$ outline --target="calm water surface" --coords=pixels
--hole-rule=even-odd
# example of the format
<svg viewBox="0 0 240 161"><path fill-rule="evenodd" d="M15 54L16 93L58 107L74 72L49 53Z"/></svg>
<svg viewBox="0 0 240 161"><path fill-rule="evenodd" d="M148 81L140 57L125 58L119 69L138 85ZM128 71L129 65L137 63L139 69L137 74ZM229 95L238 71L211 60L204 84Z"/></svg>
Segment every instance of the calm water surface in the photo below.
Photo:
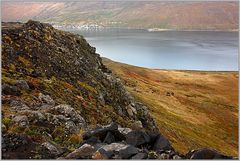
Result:
<svg viewBox="0 0 240 161"><path fill-rule="evenodd" d="M149 32L144 30L122 29L112 29L110 30L85 32L81 31L70 31L83 35L92 46L96 47L97 51L101 56L109 58L113 60L129 64L143 67L164 69L197 70L226 71L238 70L238 33L236 32L191 31L175 31L153 32Z"/></svg>

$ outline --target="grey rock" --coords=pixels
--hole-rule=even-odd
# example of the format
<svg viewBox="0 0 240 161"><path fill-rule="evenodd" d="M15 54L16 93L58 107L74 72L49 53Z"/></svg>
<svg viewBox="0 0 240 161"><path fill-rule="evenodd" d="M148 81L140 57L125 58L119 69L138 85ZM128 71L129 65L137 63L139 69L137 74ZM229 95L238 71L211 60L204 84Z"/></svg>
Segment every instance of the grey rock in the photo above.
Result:
<svg viewBox="0 0 240 161"><path fill-rule="evenodd" d="M59 122L63 123L68 121L69 120L71 119L64 117L66 116L60 115L54 115L53 117L59 121Z"/></svg>
<svg viewBox="0 0 240 161"><path fill-rule="evenodd" d="M69 119L70 121L70 118L66 118L65 116L61 115L55 115L51 113L45 113L45 116L48 122L48 123L52 124L57 125L65 124Z"/></svg>
<svg viewBox="0 0 240 161"><path fill-rule="evenodd" d="M30 109L26 104L21 101L17 100L11 100L10 103L10 108L15 111L27 110Z"/></svg>
<svg viewBox="0 0 240 161"><path fill-rule="evenodd" d="M160 134L157 136L157 138L153 146L153 150L155 151L166 150L172 150L171 144L170 143L165 137Z"/></svg>
<svg viewBox="0 0 240 161"><path fill-rule="evenodd" d="M86 123L84 118L81 116L80 115L76 110L69 105L62 104L57 106L56 106L52 108L53 112L56 112L63 115L64 116L71 119L77 126L85 127Z"/></svg>
<svg viewBox="0 0 240 161"><path fill-rule="evenodd" d="M138 153L131 158L131 159L136 160L142 159L146 159L148 155L145 153L141 152L139 153Z"/></svg>
<svg viewBox="0 0 240 161"><path fill-rule="evenodd" d="M75 150L66 156L65 159L91 159L92 156L96 150L95 151L94 147L88 144L85 144L83 145L79 148Z"/></svg>
<svg viewBox="0 0 240 161"><path fill-rule="evenodd" d="M101 148L104 149L106 151L116 151L118 152L122 149L124 149L129 146L123 143L111 143L113 144L106 145Z"/></svg>
<svg viewBox="0 0 240 161"><path fill-rule="evenodd" d="M39 123L43 123L41 124L46 123L44 122L48 120L47 119L43 113L39 111L25 110L21 111L18 113L28 116L29 123L30 122L32 122L34 124Z"/></svg>
<svg viewBox="0 0 240 161"><path fill-rule="evenodd" d="M29 124L28 117L24 115L22 116L17 116L13 117L12 121L16 123L21 127L27 127Z"/></svg>
<svg viewBox="0 0 240 161"><path fill-rule="evenodd" d="M93 144L92 146L97 150L98 150L104 146L108 144L107 143L103 143L98 140L99 141L97 141L94 143L90 143L90 145Z"/></svg>
<svg viewBox="0 0 240 161"><path fill-rule="evenodd" d="M138 149L130 145L129 145L122 143L111 143L113 144L106 145L101 148L102 149L107 152L110 153L117 154L119 159L127 159L134 155L138 153Z"/></svg>
<svg viewBox="0 0 240 161"><path fill-rule="evenodd" d="M67 121L65 124L65 130L66 134L71 134L79 132L79 128L77 127L73 121Z"/></svg>
<svg viewBox="0 0 240 161"><path fill-rule="evenodd" d="M122 159L128 159L132 156L138 153L139 150L136 148L130 145L129 146L125 148L120 150L119 153L119 157Z"/></svg>
<svg viewBox="0 0 240 161"><path fill-rule="evenodd" d="M49 155L54 155L52 156L57 157L61 155L62 153L63 155L64 150L59 147L56 145L52 143L48 142L45 142L41 144L42 148L44 148L51 154Z"/></svg>
<svg viewBox="0 0 240 161"><path fill-rule="evenodd" d="M138 146L146 144L150 142L150 138L149 135L148 136L145 132L141 131L134 131L136 130L129 132L126 136L126 142L129 144L137 147Z"/></svg>
<svg viewBox="0 0 240 161"><path fill-rule="evenodd" d="M21 91L15 86L13 86L6 84L2 84L2 94L5 95L12 95L17 96L21 95Z"/></svg>
<svg viewBox="0 0 240 161"><path fill-rule="evenodd" d="M16 86L21 89L24 90L29 90L29 86L27 82L28 81L22 80L17 80L16 82Z"/></svg>
<svg viewBox="0 0 240 161"><path fill-rule="evenodd" d="M54 106L55 105L55 101L48 95L45 95L41 93L39 93L39 97L38 95L39 100L43 102L43 104L46 104L50 106Z"/></svg>
<svg viewBox="0 0 240 161"><path fill-rule="evenodd" d="M110 124L102 127L98 127L92 130L90 130L83 134L83 139L86 140L92 137L96 137L100 139L100 140L104 140L105 138L107 133L112 131L112 132L117 130L118 129L118 125L116 123L112 123Z"/></svg>

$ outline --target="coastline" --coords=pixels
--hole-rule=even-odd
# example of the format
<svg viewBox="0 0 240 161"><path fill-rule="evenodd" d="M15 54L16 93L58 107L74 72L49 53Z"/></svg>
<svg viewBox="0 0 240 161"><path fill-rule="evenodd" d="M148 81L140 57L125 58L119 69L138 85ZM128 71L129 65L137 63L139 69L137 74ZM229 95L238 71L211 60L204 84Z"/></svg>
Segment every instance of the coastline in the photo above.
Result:
<svg viewBox="0 0 240 161"><path fill-rule="evenodd" d="M239 29L181 29L163 28L147 28L129 27L125 27L121 26L117 27L111 26L102 26L94 24L87 24L81 25L75 24L57 25L54 23L50 22L50 24L52 24L54 28L61 29L68 29L81 30L98 31L110 29L121 29L138 30L144 30L150 32L159 32L172 31L195 32L239 32ZM47 23L49 23L48 21Z"/></svg>
<svg viewBox="0 0 240 161"><path fill-rule="evenodd" d="M214 32L239 32L239 29L222 30L218 29L205 29L201 30L197 29L168 29L160 28L156 28L152 29L154 28L148 28L150 29L145 29L149 32L156 32L171 31L178 31L182 32L180 31L188 32L186 31L191 32L209 32L207 31L211 32L209 31Z"/></svg>
<svg viewBox="0 0 240 161"><path fill-rule="evenodd" d="M104 62L112 63L121 64L125 66L130 66L138 68L150 70L157 71L169 71L184 72L188 72L203 73L238 73L237 69L236 71L232 70L231 71L229 70L202 70L186 69L171 69L151 68L147 67L139 66L134 65L125 63L123 62L119 62L106 57L101 57Z"/></svg>

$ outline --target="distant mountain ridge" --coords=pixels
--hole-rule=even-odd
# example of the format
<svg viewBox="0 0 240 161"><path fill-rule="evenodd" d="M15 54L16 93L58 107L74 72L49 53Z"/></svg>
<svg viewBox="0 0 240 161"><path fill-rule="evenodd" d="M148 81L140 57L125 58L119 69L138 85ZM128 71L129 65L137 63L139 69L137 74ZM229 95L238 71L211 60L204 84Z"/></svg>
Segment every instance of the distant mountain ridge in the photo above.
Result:
<svg viewBox="0 0 240 161"><path fill-rule="evenodd" d="M78 25L95 24L106 27L121 27L140 28L149 29L153 28L181 30L234 30L238 29L238 2L144 2L124 1L106 2L100 1L98 2L20 2L2 2L2 21L21 21L25 22L29 19L39 20L45 22L61 25L78 24Z"/></svg>

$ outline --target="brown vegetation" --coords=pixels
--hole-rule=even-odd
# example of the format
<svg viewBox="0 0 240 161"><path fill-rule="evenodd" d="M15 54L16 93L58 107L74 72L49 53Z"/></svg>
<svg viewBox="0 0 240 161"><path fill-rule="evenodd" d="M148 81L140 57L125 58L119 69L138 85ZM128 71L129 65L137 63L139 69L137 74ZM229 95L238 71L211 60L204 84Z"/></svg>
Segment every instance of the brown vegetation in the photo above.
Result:
<svg viewBox="0 0 240 161"><path fill-rule="evenodd" d="M136 97L147 105L149 106L152 115L156 120L161 133L168 137L175 149L185 154L188 150L202 147L211 147L229 155L238 155L238 76L237 72L211 72L191 71L155 70L137 67L110 61L110 60L104 58L104 63L116 74L123 79L128 90Z"/></svg>

